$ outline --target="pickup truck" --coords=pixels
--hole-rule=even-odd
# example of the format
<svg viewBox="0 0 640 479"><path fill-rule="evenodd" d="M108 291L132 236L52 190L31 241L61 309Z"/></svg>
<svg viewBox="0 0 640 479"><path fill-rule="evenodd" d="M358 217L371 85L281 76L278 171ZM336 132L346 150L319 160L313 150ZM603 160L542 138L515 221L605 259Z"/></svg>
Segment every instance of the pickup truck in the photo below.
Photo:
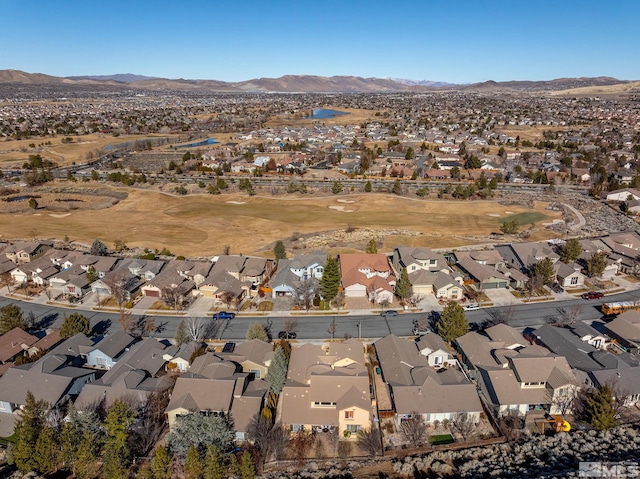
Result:
<svg viewBox="0 0 640 479"><path fill-rule="evenodd" d="M232 312L220 311L221 312L214 313L213 316L212 316L214 320L230 320L234 318L235 318L236 314Z"/></svg>

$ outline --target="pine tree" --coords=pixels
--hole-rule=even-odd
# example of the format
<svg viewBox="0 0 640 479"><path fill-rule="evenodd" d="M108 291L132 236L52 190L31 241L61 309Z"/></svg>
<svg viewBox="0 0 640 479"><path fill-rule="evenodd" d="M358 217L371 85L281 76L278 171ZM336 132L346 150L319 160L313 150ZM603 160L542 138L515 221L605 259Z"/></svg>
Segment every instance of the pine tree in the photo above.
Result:
<svg viewBox="0 0 640 479"><path fill-rule="evenodd" d="M71 337L78 333L82 333L86 335L91 334L92 330L89 318L79 313L73 313L65 317L60 333L61 337L66 339Z"/></svg>
<svg viewBox="0 0 640 479"><path fill-rule="evenodd" d="M44 426L40 433L37 441L35 450L36 454L36 459L38 463L38 471L44 474L48 474L57 471L59 462L59 449L55 432L50 426Z"/></svg>
<svg viewBox="0 0 640 479"><path fill-rule="evenodd" d="M400 277L398 281L395 286L395 291L398 296L403 300L410 296L411 292L411 284L408 273L406 267L402 268Z"/></svg>
<svg viewBox="0 0 640 479"><path fill-rule="evenodd" d="M87 432L81 442L77 444L77 452L75 457L74 472L76 479L91 479L95 478L99 470L98 457L98 447L95 441L95 437Z"/></svg>
<svg viewBox="0 0 640 479"><path fill-rule="evenodd" d="M152 460L151 465L152 475L153 479L171 479L171 469L172 459L167 450L163 445L159 445L156 450L155 454Z"/></svg>
<svg viewBox="0 0 640 479"><path fill-rule="evenodd" d="M532 276L537 276L542 278L543 284L548 285L553 285L555 278L555 273L553 263L551 259L546 257L534 264Z"/></svg>
<svg viewBox="0 0 640 479"><path fill-rule="evenodd" d="M366 185L365 183L364 191L367 192L371 192L372 190L372 186L370 181L367 181Z"/></svg>
<svg viewBox="0 0 640 479"><path fill-rule="evenodd" d="M200 453L196 447L192 445L187 452L187 455L184 467L186 479L202 479L204 472L204 465Z"/></svg>
<svg viewBox="0 0 640 479"><path fill-rule="evenodd" d="M104 424L106 435L103 469L103 479L120 479L125 476L130 464L130 449L128 443L128 431L134 421L135 413L125 404L119 400L116 400L109 410Z"/></svg>
<svg viewBox="0 0 640 479"><path fill-rule="evenodd" d="M331 301L338 293L341 280L340 268L336 259L332 257L328 257L324 267L323 274L320 283L323 298L326 300Z"/></svg>
<svg viewBox="0 0 640 479"><path fill-rule="evenodd" d="M587 275L590 277L597 277L601 276L606 268L607 264L607 260L606 253L602 252L594 252L586 261L586 265Z"/></svg>
<svg viewBox="0 0 640 479"><path fill-rule="evenodd" d="M251 455L248 451L244 451L241 456L240 469L240 475L241 479L254 479L256 474L255 473L255 467L253 463Z"/></svg>
<svg viewBox="0 0 640 479"><path fill-rule="evenodd" d="M280 240L278 240L275 244L273 250L275 259L278 260L282 259L286 259L287 257L286 251L284 243Z"/></svg>
<svg viewBox="0 0 640 479"><path fill-rule="evenodd" d="M272 360L267 373L264 379L271 385L271 389L277 394L280 394L285 383L288 369L288 362L283 349L279 344L275 350Z"/></svg>
<svg viewBox="0 0 640 479"><path fill-rule="evenodd" d="M270 342L268 336L264 326L258 322L252 322L249 327L247 331L246 338L247 342L253 339L259 339L266 342Z"/></svg>
<svg viewBox="0 0 640 479"><path fill-rule="evenodd" d="M572 238L565 242L560 248L560 258L563 262L567 264L574 261L578 259L582 252L582 247L578 239Z"/></svg>
<svg viewBox="0 0 640 479"><path fill-rule="evenodd" d="M612 388L607 385L603 385L587 393L583 404L584 412L587 422L597 430L604 430L611 429L619 424L615 417L616 415Z"/></svg>
<svg viewBox="0 0 640 479"><path fill-rule="evenodd" d="M366 249L366 253L369 254L376 254L378 251L377 246L377 242L375 238L371 238L368 243Z"/></svg>
<svg viewBox="0 0 640 479"><path fill-rule="evenodd" d="M39 436L44 426L46 413L49 409L49 405L45 401L41 400L36 401L32 393L28 391L26 397L24 406L18 413L20 417L14 428L14 432L18 439L13 452L13 457L16 465L21 471L26 472L37 470L39 466L36 453L36 448Z"/></svg>
<svg viewBox="0 0 640 479"><path fill-rule="evenodd" d="M91 246L89 253L90 254L100 256L106 256L108 252L108 250L106 246L103 242L98 239L95 239Z"/></svg>
<svg viewBox="0 0 640 479"><path fill-rule="evenodd" d="M10 304L0 308L0 334L3 334L17 327L24 329L28 328L25 320L24 320L22 311L16 304Z"/></svg>
<svg viewBox="0 0 640 479"><path fill-rule="evenodd" d="M176 343L178 347L179 347L188 342L189 340L189 336L187 332L187 328L183 318L182 319L176 331L175 338Z"/></svg>
<svg viewBox="0 0 640 479"><path fill-rule="evenodd" d="M459 337L467 333L468 329L468 322L463 308L457 302L450 302L443 310L436 324L438 334L446 341L450 343Z"/></svg>
<svg viewBox="0 0 640 479"><path fill-rule="evenodd" d="M212 445L208 445L205 457L205 464L204 479L224 479L226 472L224 465L224 459L220 449Z"/></svg>

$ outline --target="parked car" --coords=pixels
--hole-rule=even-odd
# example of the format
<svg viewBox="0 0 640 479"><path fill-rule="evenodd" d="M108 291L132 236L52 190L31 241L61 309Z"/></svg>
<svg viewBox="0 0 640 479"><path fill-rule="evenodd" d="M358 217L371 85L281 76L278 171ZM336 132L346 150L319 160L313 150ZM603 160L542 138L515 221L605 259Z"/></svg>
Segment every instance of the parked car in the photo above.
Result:
<svg viewBox="0 0 640 479"><path fill-rule="evenodd" d="M284 331L280 331L277 336L281 339L296 339L297 335L295 332Z"/></svg>
<svg viewBox="0 0 640 479"><path fill-rule="evenodd" d="M414 328L413 331L413 335L417 336L421 336L430 333L430 330L426 329Z"/></svg>
<svg viewBox="0 0 640 479"><path fill-rule="evenodd" d="M469 311L478 310L479 308L479 304L477 303L470 303L465 305L464 304L463 308L465 311Z"/></svg>
<svg viewBox="0 0 640 479"><path fill-rule="evenodd" d="M234 318L235 318L236 314L232 312L222 311L213 314L213 319L216 320L230 320Z"/></svg>
<svg viewBox="0 0 640 479"><path fill-rule="evenodd" d="M222 352L225 353L231 353L234 351L235 347L235 343L231 342L227 342L223 347Z"/></svg>
<svg viewBox="0 0 640 479"><path fill-rule="evenodd" d="M384 311L379 314L383 317L393 317L398 316L398 312L394 310L386 310L388 311Z"/></svg>
<svg viewBox="0 0 640 479"><path fill-rule="evenodd" d="M581 297L586 300L599 299L604 297L604 295L602 292L594 291L589 291L591 292L584 293Z"/></svg>
<svg viewBox="0 0 640 479"><path fill-rule="evenodd" d="M561 293L565 292L565 291L562 286L558 283L554 283L551 287L552 290L556 293Z"/></svg>

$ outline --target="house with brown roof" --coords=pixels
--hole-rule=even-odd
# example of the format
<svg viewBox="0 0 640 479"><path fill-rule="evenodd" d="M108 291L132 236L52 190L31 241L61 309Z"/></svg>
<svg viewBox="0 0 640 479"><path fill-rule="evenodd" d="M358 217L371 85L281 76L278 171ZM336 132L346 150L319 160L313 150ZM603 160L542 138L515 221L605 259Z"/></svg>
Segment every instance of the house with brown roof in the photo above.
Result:
<svg viewBox="0 0 640 479"><path fill-rule="evenodd" d="M53 242L33 241L27 242L19 242L9 246L4 251L7 258L16 264L22 264L30 262L40 257L53 246Z"/></svg>
<svg viewBox="0 0 640 479"><path fill-rule="evenodd" d="M367 298L374 303L393 302L396 278L386 255L382 254L340 254L339 259L341 271L343 289L346 297Z"/></svg>
<svg viewBox="0 0 640 479"><path fill-rule="evenodd" d="M485 330L484 335L472 331L456 339L457 346L470 370L470 374L477 379L482 392L492 406L496 414L503 415L515 412L524 416L529 410L539 410L554 414L563 414L570 411L579 383L565 357L553 354L541 345L531 344L515 329L505 324L499 324Z"/></svg>
<svg viewBox="0 0 640 479"><path fill-rule="evenodd" d="M29 334L20 328L16 327L2 335L0 335L0 364L3 364L11 362L20 354L24 351L28 351L31 347L33 345L38 342L38 338Z"/></svg>
<svg viewBox="0 0 640 479"><path fill-rule="evenodd" d="M397 275L401 274L402 270L406 268L412 288L412 292L417 295L431 295L448 300L455 300L463 298L462 275L453 272L442 254L434 252L429 248L420 246L416 248L402 246L394 248L392 263Z"/></svg>
<svg viewBox="0 0 640 479"><path fill-rule="evenodd" d="M178 416L197 413L218 414L230 414L233 419L236 436L236 440L245 440L248 425L252 417L260 413L263 406L264 400L270 386L263 380L254 378L251 374L241 372L238 365L234 362L225 360L210 353L196 358L188 371L179 377L172 392L170 401L166 409L170 428L174 426Z"/></svg>
<svg viewBox="0 0 640 479"><path fill-rule="evenodd" d="M259 339L253 339L236 345L232 353L216 353L220 357L232 361L240 365L243 372L252 374L256 378L264 378L266 375L273 356L273 345Z"/></svg>
<svg viewBox="0 0 640 479"><path fill-rule="evenodd" d="M453 357L449 354L446 345L441 344L434 338L427 338L436 335L428 334L421 337L419 343L391 334L375 342L374 346L381 370L381 374L392 401L392 406L396 425L417 414L422 416L427 423L454 419L458 414L465 413L477 419L482 411L482 406L475 387L465 375Z"/></svg>
<svg viewBox="0 0 640 479"><path fill-rule="evenodd" d="M633 310L628 310L621 314L611 321L604 324L609 336L616 339L618 343L624 347L631 353L636 354L640 353L640 312Z"/></svg>
<svg viewBox="0 0 640 479"><path fill-rule="evenodd" d="M311 430L324 431L337 429L340 435L346 437L354 437L360 429L371 427L372 408L368 370L365 364L364 349L362 343L354 339L319 346L308 343L292 350L286 383L280 395L276 417L292 431Z"/></svg>

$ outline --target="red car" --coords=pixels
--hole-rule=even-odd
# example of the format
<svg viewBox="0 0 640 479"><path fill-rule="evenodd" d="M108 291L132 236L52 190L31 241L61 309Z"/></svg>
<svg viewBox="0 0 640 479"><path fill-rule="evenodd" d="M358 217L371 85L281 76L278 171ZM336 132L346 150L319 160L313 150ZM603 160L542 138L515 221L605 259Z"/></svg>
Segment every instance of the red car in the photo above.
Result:
<svg viewBox="0 0 640 479"><path fill-rule="evenodd" d="M604 297L604 295L602 292L592 291L591 292L583 293L581 297L588 300L597 299Z"/></svg>

